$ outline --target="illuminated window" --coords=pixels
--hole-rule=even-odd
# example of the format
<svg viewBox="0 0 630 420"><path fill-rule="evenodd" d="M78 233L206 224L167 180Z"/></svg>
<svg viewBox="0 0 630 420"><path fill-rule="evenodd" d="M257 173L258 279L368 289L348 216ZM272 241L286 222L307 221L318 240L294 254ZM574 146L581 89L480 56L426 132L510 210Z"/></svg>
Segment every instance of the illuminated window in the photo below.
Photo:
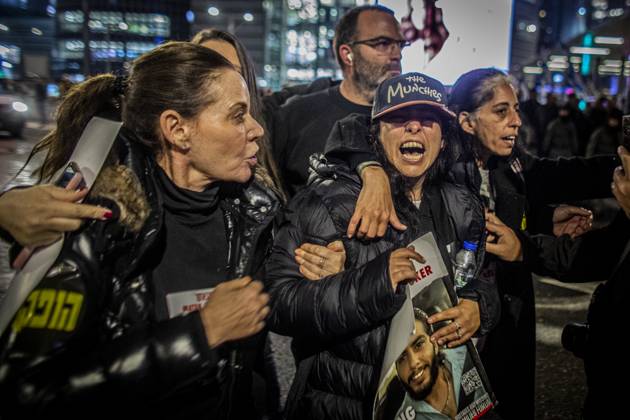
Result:
<svg viewBox="0 0 630 420"><path fill-rule="evenodd" d="M134 59L146 52L147 52L155 48L156 44L151 43L135 42L127 42L127 59Z"/></svg>
<svg viewBox="0 0 630 420"><path fill-rule="evenodd" d="M146 52L155 48L156 44L148 42L136 42L100 41L93 40L89 42L92 60L99 62L100 61L120 62L134 59ZM58 42L58 54L60 59L72 59L77 60L83 58L84 48L84 43L80 40L64 40Z"/></svg>
<svg viewBox="0 0 630 420"><path fill-rule="evenodd" d="M94 11L90 13L90 18L88 25L91 31L97 33L111 33L126 32L143 36L158 37L170 37L170 17L159 14L135 13L128 13L104 11ZM62 32L69 32L78 33L82 31L84 16L82 11L66 11L57 15L59 27Z"/></svg>
<svg viewBox="0 0 630 420"><path fill-rule="evenodd" d="M170 36L170 20L167 16L158 14L126 13L126 22L128 25L128 32L148 36L155 36L166 37Z"/></svg>
<svg viewBox="0 0 630 420"><path fill-rule="evenodd" d="M0 58L4 61L14 64L20 64L21 50L20 48L14 45L10 44L0 44Z"/></svg>

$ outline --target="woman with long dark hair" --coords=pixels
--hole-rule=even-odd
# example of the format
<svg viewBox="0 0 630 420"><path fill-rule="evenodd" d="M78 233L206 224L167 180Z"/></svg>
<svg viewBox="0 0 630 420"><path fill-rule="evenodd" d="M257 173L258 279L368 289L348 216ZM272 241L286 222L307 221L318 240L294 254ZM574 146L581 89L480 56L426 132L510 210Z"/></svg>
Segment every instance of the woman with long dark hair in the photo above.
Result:
<svg viewBox="0 0 630 420"><path fill-rule="evenodd" d="M200 416L218 418L258 418L251 389L252 365L262 347L264 321L269 311L261 283L253 280L264 257L278 200L273 192L253 179L262 127L251 115L248 88L238 71L221 55L192 43L172 42L160 46L135 60L128 79L101 74L74 87L60 105L57 127L36 149L47 153L41 171L45 180L65 164L87 122L95 115L122 118L123 127L104 166L85 202L111 209L110 218L90 221L67 236L60 256L22 306L0 340L0 383L3 417L42 414L84 415L87 410L96 417L116 415Z"/></svg>

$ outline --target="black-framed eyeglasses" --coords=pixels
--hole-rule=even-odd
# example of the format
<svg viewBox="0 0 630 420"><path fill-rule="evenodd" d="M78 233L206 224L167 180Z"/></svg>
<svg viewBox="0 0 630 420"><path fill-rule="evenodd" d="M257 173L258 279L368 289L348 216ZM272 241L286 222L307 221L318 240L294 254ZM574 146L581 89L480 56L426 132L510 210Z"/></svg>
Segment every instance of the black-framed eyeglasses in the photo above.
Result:
<svg viewBox="0 0 630 420"><path fill-rule="evenodd" d="M393 45L397 45L401 50L411 44L407 40L394 39L387 37L377 37L371 39L355 41L348 43L348 45L352 46L361 44L366 45L380 52L388 52Z"/></svg>

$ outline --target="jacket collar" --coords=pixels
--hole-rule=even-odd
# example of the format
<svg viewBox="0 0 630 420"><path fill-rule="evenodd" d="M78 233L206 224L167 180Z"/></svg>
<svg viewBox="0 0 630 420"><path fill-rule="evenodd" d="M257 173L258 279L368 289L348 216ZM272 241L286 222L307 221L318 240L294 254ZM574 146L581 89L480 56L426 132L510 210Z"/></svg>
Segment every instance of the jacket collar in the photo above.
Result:
<svg viewBox="0 0 630 420"><path fill-rule="evenodd" d="M249 257L262 231L268 228L280 207L280 200L275 194L253 179L248 184L227 184L222 189L220 203L225 215L226 229L228 233L228 264L234 273L234 277L250 274L255 259ZM163 201L156 184L155 174L157 169L155 160L149 150L143 146L131 131L123 127L114 147L119 163L130 167L137 176L140 182L151 210L136 240L127 256L128 260L121 278L125 278L136 269L144 256L150 254L150 250L154 246L161 231L163 222Z"/></svg>

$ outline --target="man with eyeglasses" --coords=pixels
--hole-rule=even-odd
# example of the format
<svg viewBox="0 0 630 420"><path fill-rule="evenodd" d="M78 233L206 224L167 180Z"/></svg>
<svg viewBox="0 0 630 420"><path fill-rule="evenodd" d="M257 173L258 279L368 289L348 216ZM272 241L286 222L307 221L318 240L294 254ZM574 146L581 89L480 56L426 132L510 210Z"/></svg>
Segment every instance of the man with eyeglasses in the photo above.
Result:
<svg viewBox="0 0 630 420"><path fill-rule="evenodd" d="M307 183L309 171L309 159L312 154L324 152L326 141L334 123L352 113L357 113L369 116L375 91L380 82L401 73L401 50L408 44L403 37L393 11L382 6L367 5L351 9L342 17L337 24L333 46L335 55L343 73L343 79L341 83L320 91L306 95L295 97L278 110L274 118L273 135L272 139L275 158L280 168L288 192L292 196ZM357 163L365 159L357 158Z"/></svg>

